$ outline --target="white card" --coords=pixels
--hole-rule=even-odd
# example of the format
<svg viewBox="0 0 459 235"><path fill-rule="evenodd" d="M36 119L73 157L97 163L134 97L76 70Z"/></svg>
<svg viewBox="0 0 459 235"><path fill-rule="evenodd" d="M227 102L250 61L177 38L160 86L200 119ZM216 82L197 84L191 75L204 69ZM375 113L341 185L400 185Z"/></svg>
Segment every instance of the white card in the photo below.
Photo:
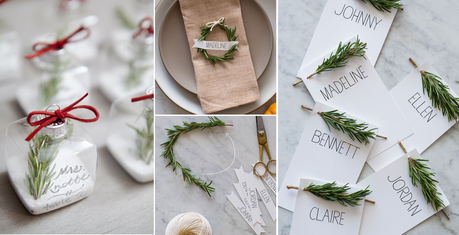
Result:
<svg viewBox="0 0 459 235"><path fill-rule="evenodd" d="M364 204L363 199L359 204L361 206L350 207L352 206L344 206L337 202L328 201L318 197L309 192L299 190L296 200L295 211L293 215L290 235L303 234L328 235L332 234L349 235L358 235L360 229ZM320 186L328 182L318 181L320 180L302 179L300 181L299 188L302 189L313 183ZM356 187L352 187L348 192L350 193L363 189Z"/></svg>
<svg viewBox="0 0 459 235"><path fill-rule="evenodd" d="M361 57L354 57L349 59L346 66L329 71L324 72L309 79L305 78L315 72L318 65L322 63L323 57L317 60L300 71L300 76L303 80L314 100L344 110L372 123L378 126L380 135L388 137L388 139L383 141L377 141L374 145L369 155L368 160L393 146L413 133L405 119L371 63L367 60ZM354 37L351 41L355 41Z"/></svg>
<svg viewBox="0 0 459 235"><path fill-rule="evenodd" d="M396 9L392 9L391 13L385 12L380 12L369 3L365 3L360 0L328 0L326 4L305 56L301 65L300 70L337 47L340 42L347 40L358 35L361 40L367 44L367 53L370 63L374 66L379 56L380 52L397 11Z"/></svg>
<svg viewBox="0 0 459 235"><path fill-rule="evenodd" d="M366 145L357 141L353 141L348 135L332 128L330 131L327 125L317 111L331 111L336 109L319 102L317 102L309 118L299 143L281 186L279 193L279 206L291 211L294 210L295 199L297 194L297 190L287 190L286 185L295 185L300 178L314 178L332 182L335 181L342 184L349 183L354 185L357 181L369 153L372 147L376 143L383 140L378 140L370 139L370 143ZM377 127L368 122L353 116L349 113L345 113L347 117L357 119L358 123L366 122L370 129ZM378 133L379 129L373 132Z"/></svg>
<svg viewBox="0 0 459 235"><path fill-rule="evenodd" d="M239 199L233 191L232 191L230 195L226 195L226 196L239 213L249 225L257 235L259 235L266 232L264 230L258 222L254 226L253 224L253 219L251 214L241 201Z"/></svg>
<svg viewBox="0 0 459 235"><path fill-rule="evenodd" d="M276 179L268 172L266 172L266 174L261 177L270 190L276 195L277 195ZM256 174L260 174L256 169L254 170L258 173ZM254 167L254 164L252 164L252 167Z"/></svg>
<svg viewBox="0 0 459 235"><path fill-rule="evenodd" d="M421 188L416 187L412 184L408 169L408 156L415 158L422 158L417 151L414 150L399 158L387 166L358 183L358 186L362 187L370 185L369 189L373 191L369 197L377 203L375 204L366 204L364 209L360 235L367 235L380 234L383 230L385 234L402 234L436 213L432 208L432 206L426 202L423 196ZM447 207L450 203L437 183L437 190L444 195L439 196Z"/></svg>
<svg viewBox="0 0 459 235"><path fill-rule="evenodd" d="M429 63L424 62L404 79L395 87L389 92L392 96L408 123L414 134L401 142L408 150L415 149L422 153L433 143L456 123L456 121L448 122L448 118L442 115L441 110L433 107L432 102L427 95L423 92L421 75L420 70L428 71L441 77ZM367 162L376 172L404 154L400 147L396 145ZM451 88L449 91L455 97L459 97ZM446 81L440 80L447 86Z"/></svg>
<svg viewBox="0 0 459 235"><path fill-rule="evenodd" d="M252 174L251 180L253 181L259 195L264 204L267 209L270 216L273 221L276 221L277 217L276 212L276 205L275 205L273 200L269 194L262 181L258 176Z"/></svg>

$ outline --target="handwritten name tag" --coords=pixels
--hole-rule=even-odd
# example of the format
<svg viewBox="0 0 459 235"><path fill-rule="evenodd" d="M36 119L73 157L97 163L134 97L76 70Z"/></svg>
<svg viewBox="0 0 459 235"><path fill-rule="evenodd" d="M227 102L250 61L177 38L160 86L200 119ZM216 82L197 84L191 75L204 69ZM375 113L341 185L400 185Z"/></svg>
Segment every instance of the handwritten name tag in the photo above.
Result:
<svg viewBox="0 0 459 235"><path fill-rule="evenodd" d="M196 39L194 39L195 45L194 43L193 48L199 48L209 50L221 50L225 51L229 50L232 46L236 45L240 42L236 41L221 42L215 41L199 41Z"/></svg>

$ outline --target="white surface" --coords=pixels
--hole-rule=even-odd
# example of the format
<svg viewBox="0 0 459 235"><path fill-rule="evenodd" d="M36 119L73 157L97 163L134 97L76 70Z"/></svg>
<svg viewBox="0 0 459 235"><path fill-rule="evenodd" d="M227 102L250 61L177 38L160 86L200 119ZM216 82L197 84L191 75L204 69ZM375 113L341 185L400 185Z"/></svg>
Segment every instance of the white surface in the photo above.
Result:
<svg viewBox="0 0 459 235"><path fill-rule="evenodd" d="M413 133L403 115L398 108L374 67L367 59L360 57L355 57L348 59L346 66L329 71L325 71L310 78L309 80L305 78L314 73L317 68L328 55L324 55L299 71L299 76L303 78L304 83L307 87L315 101L319 101L353 114L378 126L380 135L387 137L385 140L376 142L370 152L368 159L371 159L386 150L395 145L399 140L403 140ZM351 41L355 41L354 37Z"/></svg>
<svg viewBox="0 0 459 235"><path fill-rule="evenodd" d="M370 139L370 143L366 145L357 141L353 141L348 135L331 127L331 132L323 119L317 112L322 111L331 111L336 109L318 102L315 106L308 121L289 167L280 187L279 194L279 206L291 211L295 209L295 199L298 193L298 190L287 190L286 185L297 185L300 178L310 178L317 179L344 184L348 183L352 185L356 183L368 155L375 143L382 140ZM356 119L358 123L367 123L370 130L377 127L375 125L346 113L347 117ZM342 109L337 112L343 113ZM375 129L375 134L379 131Z"/></svg>
<svg viewBox="0 0 459 235"><path fill-rule="evenodd" d="M408 122L414 134L401 142L408 149L417 149L421 154L442 135L454 125L456 121L448 122L448 118L442 115L441 110L433 107L432 103L427 94L423 94L422 81L420 70L424 70L440 76L429 63L425 62L420 65L420 68L413 71L394 88L390 92L394 100ZM367 162L376 172L396 159L405 154L397 144L388 150ZM451 94L455 97L457 97L456 93L450 90ZM449 86L445 81L441 80L444 84Z"/></svg>
<svg viewBox="0 0 459 235"><path fill-rule="evenodd" d="M177 114L189 112L199 114L204 114L196 94L191 93L186 90L176 83L166 70L163 64L159 53L155 54L155 72L156 86L160 92L156 92L156 108L155 112L158 114ZM260 100L247 105L222 111L221 114L243 114L251 112L268 102L275 94L277 90L276 81L276 71L277 59L276 38L274 38L273 52L268 66L263 74L258 80L260 95ZM260 0L259 2L262 6L270 19L274 35L276 35L276 2L273 0ZM156 31L159 32L159 28L162 20L167 10L174 0L162 0L157 6L155 19ZM155 34L155 50L159 51L157 40L158 40L158 34ZM255 113L264 113L268 106L263 106L266 108L261 108ZM168 98L173 101L171 102L164 98ZM178 109L181 107L183 110Z"/></svg>
<svg viewBox="0 0 459 235"><path fill-rule="evenodd" d="M204 116L157 116L155 120L156 125L155 134L155 144L156 164L155 175L156 201L155 218L156 234L164 234L167 223L178 214L191 211L199 213L208 219L212 228L213 234L253 234L255 233L225 196L234 191L233 183L239 182L233 169L242 166L245 172L252 171L252 166L259 158L259 147L257 138L255 117L251 116L226 116L218 117L223 121L235 125L226 127L214 127L203 130L194 130L179 137L174 147L174 155L183 166L190 167L193 174L207 181L211 181L215 191L210 198L202 189L193 184L187 188L179 169L176 175L172 170L172 166L165 167L170 161L160 156L164 148L161 144L168 140L166 128L171 128L175 125L181 125L183 121L207 122L208 118ZM271 156L276 160L276 117L267 116L263 118ZM259 202L263 220L266 222L266 235L275 235L277 230L276 225L272 220L266 208L259 197ZM231 168L221 173L213 175L203 175L218 172L227 168L233 160L233 145L224 133L228 133L233 140L236 151L236 159ZM268 188L267 191L275 201L275 196ZM267 154L264 150L264 159L267 163Z"/></svg>
<svg viewBox="0 0 459 235"><path fill-rule="evenodd" d="M308 47L304 44L308 49L302 63L301 68L303 68L330 51L336 48L341 41L346 41L350 38L358 36L361 41L367 43L367 51L368 58L372 65L375 65L393 20L398 10L392 9L391 13L379 11L368 2L366 3L360 0L327 0L326 4L312 39Z"/></svg>
<svg viewBox="0 0 459 235"><path fill-rule="evenodd" d="M417 159L422 158L416 150L414 150L396 160L389 165L359 182L358 186L363 187L371 186L368 188L373 192L367 198L376 202L375 204L366 204L364 210L360 235L371 235L378 234L382 231L388 235L397 235L405 232L436 213L430 204L427 204L422 193L421 187L414 187L409 176L408 165L408 156ZM443 201L446 208L450 204L441 188L437 185L437 190L442 194L440 197Z"/></svg>
<svg viewBox="0 0 459 235"><path fill-rule="evenodd" d="M332 183L318 180L308 179L301 178L299 182L299 190L290 189L294 191L299 191L296 198L295 211L292 221L292 228L290 232L291 235L304 234L307 230L307 234L324 235L336 234L345 235L358 235L359 233L363 210L365 205L363 201L359 202L360 206L343 206L337 202L328 201L318 197L309 192L301 190L313 183L316 185L322 185L326 183ZM363 189L354 186L349 189L348 194ZM336 186L343 186L339 184Z"/></svg>
<svg viewBox="0 0 459 235"><path fill-rule="evenodd" d="M101 116L98 122L94 123L83 124L84 128L90 133L98 149L98 159L97 180L93 192L88 198L61 209L38 216L31 215L22 204L8 179L3 151L0 151L0 229L1 233L54 233L58 234L69 233L77 234L86 233L116 233L120 234L139 233L153 234L153 183L139 184L121 168L105 147L108 118L110 103L95 87L90 92L91 100L89 104L97 108ZM39 71L32 67L30 62L22 57L31 52L31 39L39 35L50 31L53 25L39 23L43 20L38 17L40 8L50 7L57 2L53 0L19 0L17 1L10 1L0 6L0 17L6 21L13 28L17 28L23 47L21 57L23 61L22 77L6 84L0 84L0 145L2 149L5 143L5 132L8 124L25 116L15 98L15 94L19 84L26 84L37 80L34 76ZM111 0L87 1L90 8L94 10L100 18L100 22L104 37L108 37L110 30L121 28L119 20L115 17L114 10L115 4L129 9L134 1ZM97 63L90 63L89 68L95 75L100 69L98 59Z"/></svg>
<svg viewBox="0 0 459 235"><path fill-rule="evenodd" d="M456 94L459 90L459 80L457 74L459 74L459 44L456 43L459 37L459 28L457 27L459 2L450 0L441 2L424 0L403 0L404 10L397 13L390 31L375 67L387 89L390 90L413 70L413 66L407 58L412 57L418 64L425 60L429 61ZM282 182L306 124L310 115L309 111L300 108L301 104L312 107L314 102L306 87L301 85L293 87L292 83L299 80L296 76L307 49L313 34L325 5L327 1L312 0L308 1L282 0L279 4L279 104L279 153L283 155L279 160L279 166L278 179ZM451 218L450 222L440 213L428 219L405 234L409 235L454 234L459 233L459 217L455 212L459 211L459 202L457 174L459 170L459 147L459 125L455 125L441 137L422 154L422 158L427 158L442 188L450 200L451 204L445 211ZM292 213L279 207L279 235L289 235ZM365 166L361 178L372 172L371 168Z"/></svg>

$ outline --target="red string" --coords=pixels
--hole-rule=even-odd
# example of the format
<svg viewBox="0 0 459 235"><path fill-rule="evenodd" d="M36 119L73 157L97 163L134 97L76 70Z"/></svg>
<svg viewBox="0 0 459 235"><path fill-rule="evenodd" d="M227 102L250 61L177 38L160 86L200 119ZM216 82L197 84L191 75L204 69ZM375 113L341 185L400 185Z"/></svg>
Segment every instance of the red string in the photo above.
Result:
<svg viewBox="0 0 459 235"><path fill-rule="evenodd" d="M153 22L152 18L148 17L147 17L140 21L139 26L139 31L133 35L133 38L135 38L139 36L144 31L148 33L148 35L153 35L154 33ZM149 23L147 25L143 24L145 23Z"/></svg>
<svg viewBox="0 0 459 235"><path fill-rule="evenodd" d="M136 102L148 99L152 99L154 98L154 94L147 94L149 95L139 96L141 97L136 97L131 99L131 102Z"/></svg>
<svg viewBox="0 0 459 235"><path fill-rule="evenodd" d="M90 30L87 28L83 26L82 25L79 29L65 38L58 40L54 43L50 43L40 42L34 44L32 49L37 52L36 53L29 55L26 56L27 59L31 59L35 57L40 56L53 50L58 50L62 49L65 45L65 44L80 41L89 37L90 35ZM85 37L75 40L71 40L71 38L77 34L82 31L86 31L87 33ZM41 48L37 47L41 46Z"/></svg>
<svg viewBox="0 0 459 235"><path fill-rule="evenodd" d="M99 113L96 108L88 105L83 105L75 106L88 96L88 92L85 95L75 102L66 107L62 109L58 109L53 112L43 111L34 111L29 114L27 118L27 122L32 126L39 126L24 140L29 141L43 128L50 124L59 120L65 123L65 118L70 118L82 122L86 123L98 121L99 117ZM69 112L77 109L86 109L93 112L95 114L95 118L91 119L85 119L79 118L69 113ZM31 119L34 115L45 115L48 116L35 122L32 122Z"/></svg>

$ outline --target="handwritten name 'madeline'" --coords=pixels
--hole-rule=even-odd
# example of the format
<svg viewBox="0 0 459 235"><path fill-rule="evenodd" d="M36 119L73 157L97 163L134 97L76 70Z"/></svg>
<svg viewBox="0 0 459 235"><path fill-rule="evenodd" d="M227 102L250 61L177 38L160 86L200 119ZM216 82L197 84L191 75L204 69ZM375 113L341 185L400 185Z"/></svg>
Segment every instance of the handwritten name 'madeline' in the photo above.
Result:
<svg viewBox="0 0 459 235"><path fill-rule="evenodd" d="M371 29L376 30L377 25L382 22L382 19L379 19L375 16L372 17L369 13L364 13L363 11L348 5L344 4L342 10L338 13L335 9L334 13L338 16L342 16L344 19L348 20L353 21L358 24L360 23L363 26L369 27Z"/></svg>
<svg viewBox="0 0 459 235"><path fill-rule="evenodd" d="M343 76L338 79L327 86L325 86L323 90L319 90L322 95L325 101L326 101L343 92L344 91L349 89L361 81L368 77L365 73L366 72L361 69L362 66L360 66L355 69L355 73L354 71L350 71L348 76Z"/></svg>

